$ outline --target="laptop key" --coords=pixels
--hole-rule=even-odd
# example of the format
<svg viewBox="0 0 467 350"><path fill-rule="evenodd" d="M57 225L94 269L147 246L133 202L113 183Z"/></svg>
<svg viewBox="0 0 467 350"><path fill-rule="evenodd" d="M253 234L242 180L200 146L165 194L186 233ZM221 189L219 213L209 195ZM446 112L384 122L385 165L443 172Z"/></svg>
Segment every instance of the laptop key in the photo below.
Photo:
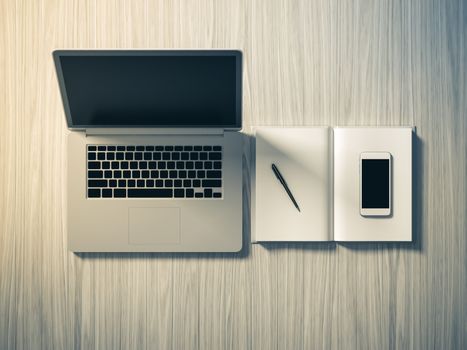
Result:
<svg viewBox="0 0 467 350"><path fill-rule="evenodd" d="M102 197L105 198L111 198L112 196L112 190L110 189L102 189Z"/></svg>
<svg viewBox="0 0 467 350"><path fill-rule="evenodd" d="M209 160L221 160L222 158L222 153L220 152L210 152L209 155Z"/></svg>
<svg viewBox="0 0 467 350"><path fill-rule="evenodd" d="M88 180L88 187L107 187L107 180Z"/></svg>
<svg viewBox="0 0 467 350"><path fill-rule="evenodd" d="M222 194L218 192L214 192L216 193L213 193L213 198L221 198L222 196Z"/></svg>
<svg viewBox="0 0 467 350"><path fill-rule="evenodd" d="M156 180L155 183L155 187L164 187L164 181L162 180Z"/></svg>
<svg viewBox="0 0 467 350"><path fill-rule="evenodd" d="M209 178L219 178L223 177L220 175L222 174L221 171L211 170L213 171L207 171L206 173L206 177Z"/></svg>
<svg viewBox="0 0 467 350"><path fill-rule="evenodd" d="M88 189L88 198L99 198L100 196L100 189Z"/></svg>
<svg viewBox="0 0 467 350"><path fill-rule="evenodd" d="M115 158L115 154L111 152L110 152L108 153L107 154L107 160L114 160Z"/></svg>
<svg viewBox="0 0 467 350"><path fill-rule="evenodd" d="M221 151L222 149L222 147L220 146L213 146L213 151Z"/></svg>
<svg viewBox="0 0 467 350"><path fill-rule="evenodd" d="M177 198L183 198L184 196L184 189L175 189L174 192L174 197Z"/></svg>
<svg viewBox="0 0 467 350"><path fill-rule="evenodd" d="M88 173L88 178L103 178L103 171L97 170L89 170Z"/></svg>
<svg viewBox="0 0 467 350"><path fill-rule="evenodd" d="M117 188L117 180L109 180L109 187L115 188L116 186Z"/></svg>
<svg viewBox="0 0 467 350"><path fill-rule="evenodd" d="M133 160L133 153L131 152L126 152L125 155L125 159L128 160Z"/></svg>
<svg viewBox="0 0 467 350"><path fill-rule="evenodd" d="M105 178L112 178L112 174L113 175L111 170L106 170L104 176L105 174Z"/></svg>
<svg viewBox="0 0 467 350"><path fill-rule="evenodd" d="M97 149L97 147L92 145L88 145L88 151L96 151Z"/></svg>
<svg viewBox="0 0 467 350"><path fill-rule="evenodd" d="M216 169L221 169L222 167L222 163L220 161L217 161L213 162L213 168Z"/></svg>
<svg viewBox="0 0 467 350"><path fill-rule="evenodd" d="M96 153L92 152L89 152L88 155L88 160L96 160Z"/></svg>
<svg viewBox="0 0 467 350"><path fill-rule="evenodd" d="M187 199L188 198L193 198L194 196L194 190L190 188L191 189L186 189L185 191Z"/></svg>
<svg viewBox="0 0 467 350"><path fill-rule="evenodd" d="M204 197L207 198L212 198L212 189L204 189Z"/></svg>
<svg viewBox="0 0 467 350"><path fill-rule="evenodd" d="M88 162L88 169L100 169L100 162L95 161L92 161Z"/></svg>
<svg viewBox="0 0 467 350"><path fill-rule="evenodd" d="M181 155L181 160L188 160L189 158L189 153L187 152L182 152Z"/></svg>
<svg viewBox="0 0 467 350"><path fill-rule="evenodd" d="M105 160L105 153L104 153L101 152L97 153L97 159L100 160Z"/></svg>
<svg viewBox="0 0 467 350"><path fill-rule="evenodd" d="M119 160L124 160L124 153L122 152L117 152L115 156L116 159Z"/></svg>
<svg viewBox="0 0 467 350"><path fill-rule="evenodd" d="M125 198L126 196L126 190L124 189L114 189L114 197L117 198Z"/></svg>
<svg viewBox="0 0 467 350"><path fill-rule="evenodd" d="M147 160L152 160L152 153L148 152L145 152L144 155L144 159Z"/></svg>
<svg viewBox="0 0 467 350"><path fill-rule="evenodd" d="M213 188L217 187L221 187L222 185L222 181L220 180L203 180L202 182L202 186L205 187L213 187Z"/></svg>
<svg viewBox="0 0 467 350"><path fill-rule="evenodd" d="M98 146L98 151L106 151L106 146Z"/></svg>
<svg viewBox="0 0 467 350"><path fill-rule="evenodd" d="M194 146L193 149L195 151L202 151L202 146Z"/></svg>
<svg viewBox="0 0 467 350"><path fill-rule="evenodd" d="M131 198L172 198L173 196L173 190L171 189L128 189L128 197Z"/></svg>
<svg viewBox="0 0 467 350"><path fill-rule="evenodd" d="M203 198L203 193L195 193L195 198Z"/></svg>
<svg viewBox="0 0 467 350"><path fill-rule="evenodd" d="M153 152L152 156L153 158L153 160L161 160L161 153L159 152Z"/></svg>
<svg viewBox="0 0 467 350"><path fill-rule="evenodd" d="M137 187L145 187L145 180L137 180Z"/></svg>

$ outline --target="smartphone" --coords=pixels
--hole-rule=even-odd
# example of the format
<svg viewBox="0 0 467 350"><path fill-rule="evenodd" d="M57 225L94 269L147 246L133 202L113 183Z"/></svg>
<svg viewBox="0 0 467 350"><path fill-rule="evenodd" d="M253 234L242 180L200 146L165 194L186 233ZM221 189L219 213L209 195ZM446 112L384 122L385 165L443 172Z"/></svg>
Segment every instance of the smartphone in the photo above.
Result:
<svg viewBox="0 0 467 350"><path fill-rule="evenodd" d="M392 158L390 152L363 152L360 156L360 214L363 216L391 216L391 178Z"/></svg>

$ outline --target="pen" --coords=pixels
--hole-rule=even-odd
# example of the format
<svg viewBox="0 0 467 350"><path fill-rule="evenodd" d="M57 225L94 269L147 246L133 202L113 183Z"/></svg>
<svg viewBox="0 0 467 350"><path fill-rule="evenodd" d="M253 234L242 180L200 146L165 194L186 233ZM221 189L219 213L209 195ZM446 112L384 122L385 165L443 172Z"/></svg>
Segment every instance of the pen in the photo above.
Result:
<svg viewBox="0 0 467 350"><path fill-rule="evenodd" d="M272 169L275 175L282 185L296 208L300 213L300 209L287 184L285 180L278 169L275 164L272 164Z"/></svg>

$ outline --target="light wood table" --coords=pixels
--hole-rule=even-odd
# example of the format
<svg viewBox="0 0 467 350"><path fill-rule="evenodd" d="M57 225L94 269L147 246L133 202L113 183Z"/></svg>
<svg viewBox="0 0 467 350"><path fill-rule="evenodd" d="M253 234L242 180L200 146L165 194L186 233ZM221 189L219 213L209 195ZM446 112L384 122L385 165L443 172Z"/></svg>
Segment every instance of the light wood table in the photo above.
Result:
<svg viewBox="0 0 467 350"><path fill-rule="evenodd" d="M467 1L431 0L393 1L374 0L190 1L2 0L0 10L0 349L289 349L467 349L467 251L466 190L467 168ZM246 131L252 125L391 125L416 125L419 139L415 146L415 242L411 244L276 244L248 246L239 254L90 254L76 255L66 250L66 126L51 55L54 48L241 48L244 52L244 122ZM250 228L250 145L244 145L244 227L247 240Z"/></svg>

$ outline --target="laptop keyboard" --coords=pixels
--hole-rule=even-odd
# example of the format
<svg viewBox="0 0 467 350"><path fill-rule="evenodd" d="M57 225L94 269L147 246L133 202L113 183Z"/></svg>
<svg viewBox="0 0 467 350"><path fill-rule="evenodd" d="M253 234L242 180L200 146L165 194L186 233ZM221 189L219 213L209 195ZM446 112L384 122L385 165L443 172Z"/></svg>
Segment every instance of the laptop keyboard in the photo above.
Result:
<svg viewBox="0 0 467 350"><path fill-rule="evenodd" d="M104 145L87 145L87 198L182 198L197 199L201 198L218 199L222 198L222 146L186 146L158 145L154 146Z"/></svg>

